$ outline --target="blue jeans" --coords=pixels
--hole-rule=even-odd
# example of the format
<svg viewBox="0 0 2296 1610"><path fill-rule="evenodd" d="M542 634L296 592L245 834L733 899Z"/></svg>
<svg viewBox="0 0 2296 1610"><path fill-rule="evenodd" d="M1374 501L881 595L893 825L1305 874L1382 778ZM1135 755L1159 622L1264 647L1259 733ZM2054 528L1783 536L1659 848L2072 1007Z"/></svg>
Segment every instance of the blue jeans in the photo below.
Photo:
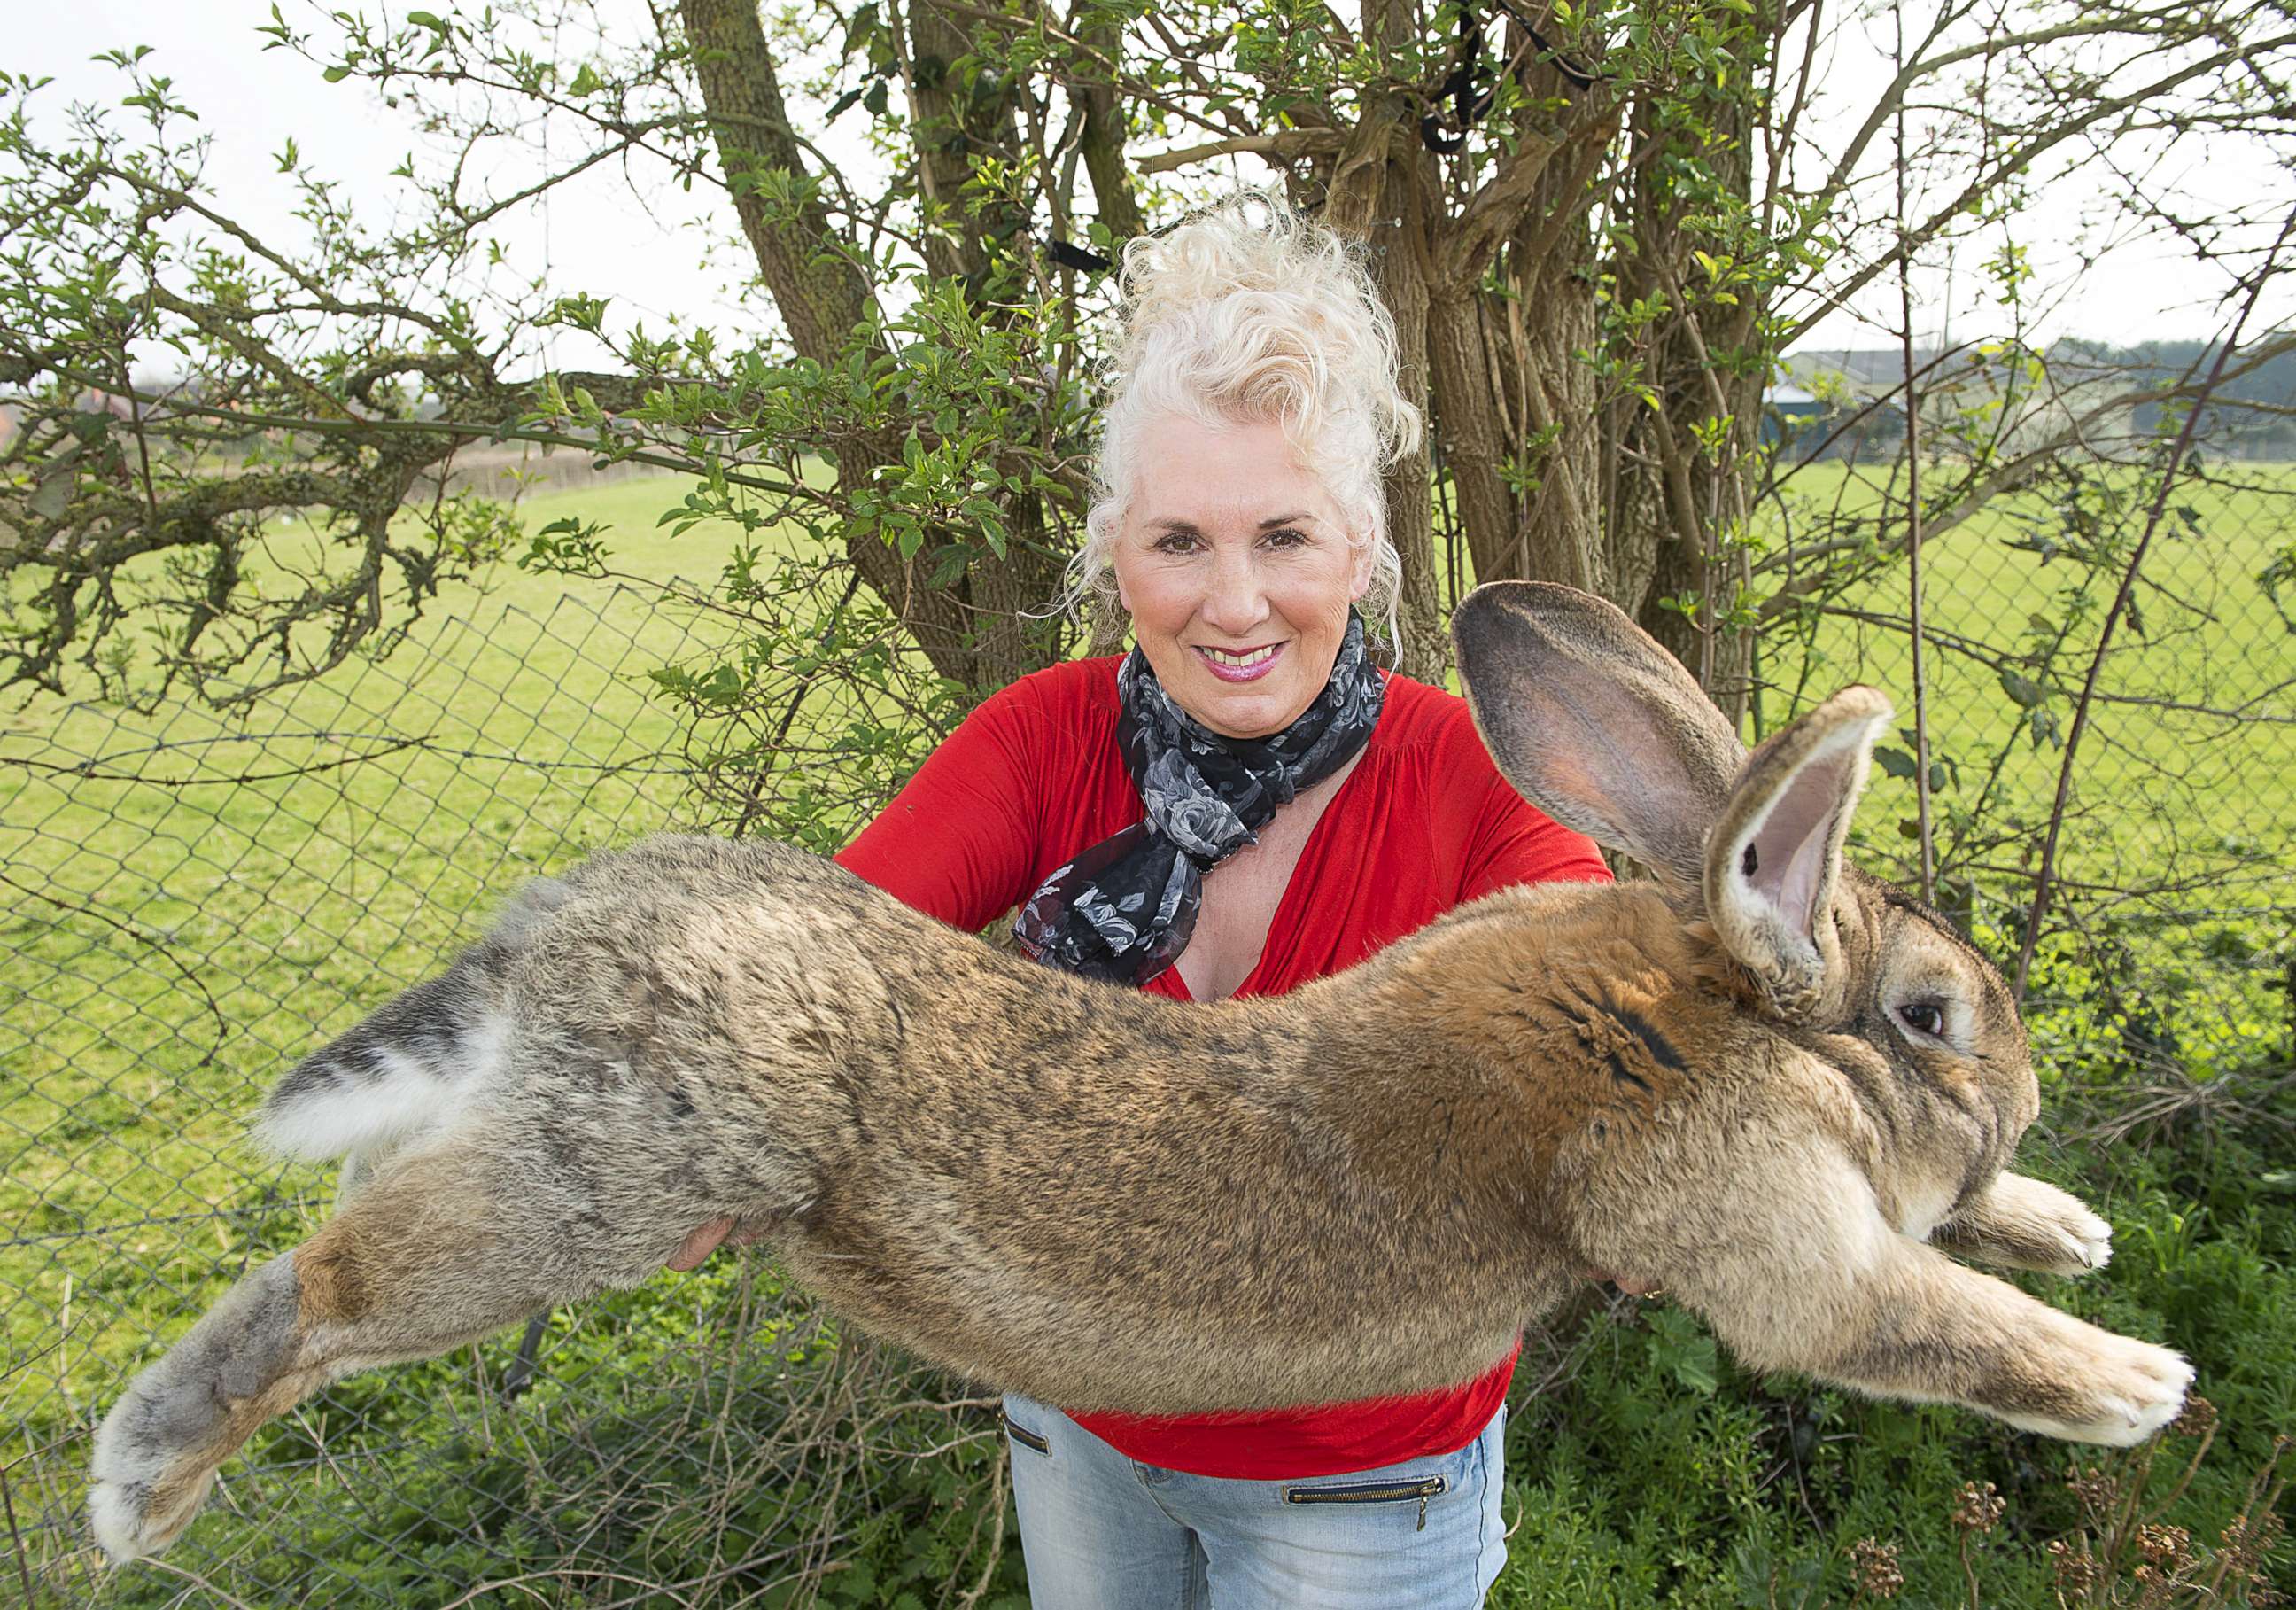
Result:
<svg viewBox="0 0 2296 1610"><path fill-rule="evenodd" d="M1454 1610L1480 1606L1505 1557L1500 1507L1504 1409L1462 1450L1342 1475L1284 1482L1204 1477L1130 1460L1057 1410L1015 1394L1004 1399L1014 1493L1032 1601L1037 1610Z"/></svg>

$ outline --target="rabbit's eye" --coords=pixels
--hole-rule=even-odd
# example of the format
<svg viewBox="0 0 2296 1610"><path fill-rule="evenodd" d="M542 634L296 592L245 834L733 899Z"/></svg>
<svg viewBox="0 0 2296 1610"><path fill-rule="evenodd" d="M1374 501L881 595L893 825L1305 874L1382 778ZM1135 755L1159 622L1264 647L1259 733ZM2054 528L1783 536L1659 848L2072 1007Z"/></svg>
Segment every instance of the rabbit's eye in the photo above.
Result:
<svg viewBox="0 0 2296 1610"><path fill-rule="evenodd" d="M1906 1026L1916 1032L1932 1038L1943 1038L1945 1016L1941 1003L1923 1000L1908 1003L1898 1008L1898 1014Z"/></svg>

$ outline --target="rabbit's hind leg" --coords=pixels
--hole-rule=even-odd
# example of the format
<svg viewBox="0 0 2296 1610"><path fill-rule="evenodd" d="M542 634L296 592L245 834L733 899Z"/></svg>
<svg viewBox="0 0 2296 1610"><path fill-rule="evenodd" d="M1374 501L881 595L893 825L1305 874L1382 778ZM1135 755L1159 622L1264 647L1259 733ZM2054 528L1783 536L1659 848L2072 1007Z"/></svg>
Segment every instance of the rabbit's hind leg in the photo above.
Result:
<svg viewBox="0 0 2296 1610"><path fill-rule="evenodd" d="M201 1507L218 1466L261 1425L331 1382L364 1367L440 1354L549 1306L582 1276L562 1261L548 1269L515 1251L521 1238L502 1217L504 1193L488 1188L483 1157L472 1146L451 1145L393 1165L314 1237L250 1274L223 1297L183 1339L135 1380L96 1434L89 1508L97 1540L119 1561L149 1554L170 1544Z"/></svg>

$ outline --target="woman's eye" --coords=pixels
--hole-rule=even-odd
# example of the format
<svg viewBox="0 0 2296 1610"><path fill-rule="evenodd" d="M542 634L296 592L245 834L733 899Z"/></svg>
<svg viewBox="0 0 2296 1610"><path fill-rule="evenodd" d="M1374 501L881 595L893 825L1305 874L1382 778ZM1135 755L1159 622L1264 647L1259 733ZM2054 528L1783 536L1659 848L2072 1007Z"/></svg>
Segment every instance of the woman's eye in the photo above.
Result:
<svg viewBox="0 0 2296 1610"><path fill-rule="evenodd" d="M1280 547L1294 547L1307 545L1309 539L1304 532L1290 528L1282 528L1267 534L1263 540L1270 546Z"/></svg>
<svg viewBox="0 0 2296 1610"><path fill-rule="evenodd" d="M1944 1027L1944 1013L1940 1004L1933 1001L1915 1001L1898 1007L1898 1015L1907 1027L1916 1032L1932 1038L1942 1038Z"/></svg>
<svg viewBox="0 0 2296 1610"><path fill-rule="evenodd" d="M1156 545L1157 551L1168 554L1182 554L1195 552L1198 540L1193 537L1179 533L1172 533L1160 538Z"/></svg>

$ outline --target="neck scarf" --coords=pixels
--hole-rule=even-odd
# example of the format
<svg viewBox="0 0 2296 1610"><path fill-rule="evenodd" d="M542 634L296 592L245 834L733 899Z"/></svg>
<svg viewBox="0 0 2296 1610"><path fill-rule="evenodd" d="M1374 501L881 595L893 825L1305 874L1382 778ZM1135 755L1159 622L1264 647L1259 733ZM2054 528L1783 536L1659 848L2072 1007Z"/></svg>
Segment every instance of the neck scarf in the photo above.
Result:
<svg viewBox="0 0 2296 1610"><path fill-rule="evenodd" d="M1337 771L1364 747L1379 719L1386 685L1366 653L1362 621L1352 614L1332 673L1320 694L1291 726L1264 739L1229 738L1205 728L1171 701L1137 646L1119 666L1117 740L1146 810L1145 819L1086 849L1052 875L1021 909L1014 928L1025 952L1039 961L1090 977L1143 985L1171 965L1189 942L1200 907L1202 875L1256 839L1280 807Z"/></svg>

